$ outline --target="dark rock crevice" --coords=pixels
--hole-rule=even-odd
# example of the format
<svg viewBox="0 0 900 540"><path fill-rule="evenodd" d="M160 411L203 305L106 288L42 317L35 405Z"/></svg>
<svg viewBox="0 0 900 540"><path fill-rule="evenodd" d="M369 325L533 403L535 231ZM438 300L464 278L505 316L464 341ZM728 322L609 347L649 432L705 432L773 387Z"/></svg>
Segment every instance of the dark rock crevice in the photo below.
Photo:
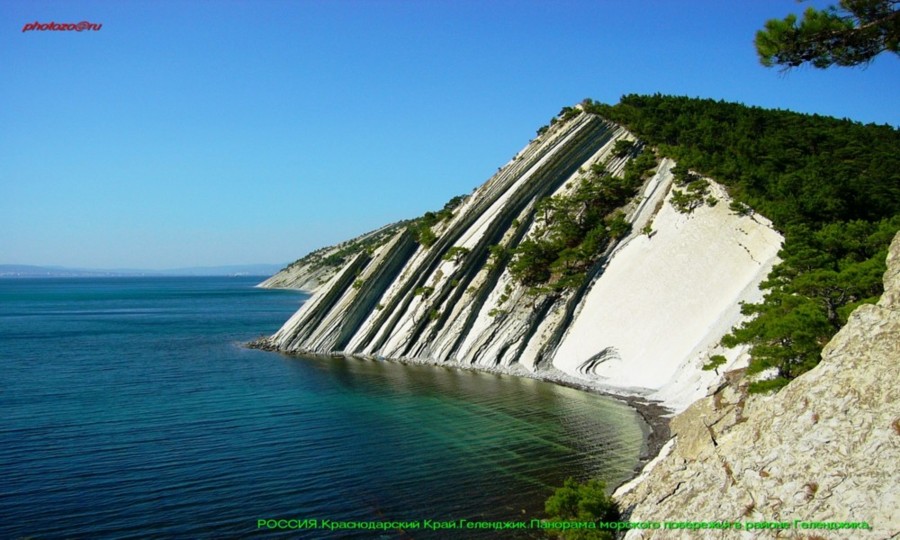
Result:
<svg viewBox="0 0 900 540"><path fill-rule="evenodd" d="M366 319L376 307L380 298L402 270L409 257L416 251L417 247L409 231L404 231L386 255L384 261L366 281L350 307L346 310L340 332L333 345L333 350L343 350Z"/></svg>
<svg viewBox="0 0 900 540"><path fill-rule="evenodd" d="M585 126L550 159L531 175L528 181L511 196L467 258L458 279L467 286L486 262L489 255L489 246L499 243L516 218L535 200L551 194L581 166L585 161L612 137L610 125L596 117L589 117L584 122ZM380 350L391 335L414 298L412 292L425 286L446 253L496 201L504 192L499 192L477 202L458 219L453 221L447 231L441 234L436 243L428 251L423 261L410 272L412 279L407 280L395 296L391 310L394 315L380 325L380 333L371 346L371 350ZM429 317L421 317L417 322L400 356L409 356L431 321ZM433 293L429 302L429 306L440 306L452 292L448 280L443 287ZM508 181L513 184L518 178L510 175ZM541 157L546 156L548 152L543 151Z"/></svg>
<svg viewBox="0 0 900 540"><path fill-rule="evenodd" d="M333 284L318 298L313 300L314 304L306 311L303 321L295 327L294 333L285 349L291 350L303 349L304 343L315 331L319 325L334 308L345 293L347 289L351 287L356 275L364 269L372 259L367 253L363 252L356 255L341 271Z"/></svg>

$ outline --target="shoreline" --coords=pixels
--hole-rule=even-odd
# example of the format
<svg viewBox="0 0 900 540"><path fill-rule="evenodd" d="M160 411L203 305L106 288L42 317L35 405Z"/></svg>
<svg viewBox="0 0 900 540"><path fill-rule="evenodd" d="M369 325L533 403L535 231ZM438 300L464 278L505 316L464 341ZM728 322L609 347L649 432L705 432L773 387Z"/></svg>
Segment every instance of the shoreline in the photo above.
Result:
<svg viewBox="0 0 900 540"><path fill-rule="evenodd" d="M368 361L383 361L409 365L423 365L499 375L527 378L574 389L618 400L634 409L643 422L644 439L638 461L631 476L617 486L608 486L612 492L637 477L646 464L658 456L662 448L671 437L669 422L675 412L659 402L646 399L638 395L622 393L614 393L615 389L575 378L555 369L531 372L522 367L517 368L476 366L453 363L443 363L417 358L386 358L340 353L287 352L272 346L268 336L261 337L243 344L247 348L273 352L292 357L347 358Z"/></svg>

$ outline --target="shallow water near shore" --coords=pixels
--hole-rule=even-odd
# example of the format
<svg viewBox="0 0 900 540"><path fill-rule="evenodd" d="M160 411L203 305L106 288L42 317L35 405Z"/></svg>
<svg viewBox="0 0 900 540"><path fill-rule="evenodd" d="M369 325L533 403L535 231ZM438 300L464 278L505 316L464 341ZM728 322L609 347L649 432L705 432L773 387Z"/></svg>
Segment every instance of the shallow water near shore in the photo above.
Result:
<svg viewBox="0 0 900 540"><path fill-rule="evenodd" d="M644 443L641 420L631 408L609 398L535 380L428 366L338 358L296 358L242 347L244 342L277 329L306 296L296 292L252 288L259 278L152 278L0 280L0 348L3 360L0 427L0 516L0 538L102 538L353 537L321 530L273 532L256 529L258 519L375 520L527 520L540 517L544 499L568 476L601 478L614 486L632 476ZM474 537L470 531L436 534L394 531L359 533L358 538Z"/></svg>

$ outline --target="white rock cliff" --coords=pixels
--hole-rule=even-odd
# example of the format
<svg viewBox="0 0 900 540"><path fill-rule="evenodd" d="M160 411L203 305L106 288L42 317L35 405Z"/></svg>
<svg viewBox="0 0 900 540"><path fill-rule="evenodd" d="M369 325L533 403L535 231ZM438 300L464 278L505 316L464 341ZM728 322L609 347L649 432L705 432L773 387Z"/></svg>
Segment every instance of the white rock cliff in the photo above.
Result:
<svg viewBox="0 0 900 540"><path fill-rule="evenodd" d="M418 244L403 226L381 229L382 240L349 256L340 267L324 269L305 258L263 285L313 288L315 295L269 340L269 347L288 352L335 353L445 364L529 374L553 373L595 388L657 400L677 412L704 395L721 376L700 369L712 354L726 354L732 366L745 360L742 350L722 351L717 342L740 318L740 302L759 300L758 287L776 261L782 238L761 215L740 217L728 210L729 199L723 188L712 182L712 192L720 201L714 206L702 206L690 214L678 213L670 203L674 161L662 159L636 199L626 207L633 232L607 248L579 287L559 294L533 296L514 282L506 266L491 264L490 246L501 244L511 249L535 232L535 204L543 197L567 192L578 177L594 163L605 162L608 170L619 174L631 156L617 158L612 151L617 140L635 138L623 128L590 114L582 113L569 120L559 122L525 148L454 210L452 218L433 226L437 239L429 248ZM337 246L319 254L319 258L338 251ZM652 234L641 233L649 224Z"/></svg>

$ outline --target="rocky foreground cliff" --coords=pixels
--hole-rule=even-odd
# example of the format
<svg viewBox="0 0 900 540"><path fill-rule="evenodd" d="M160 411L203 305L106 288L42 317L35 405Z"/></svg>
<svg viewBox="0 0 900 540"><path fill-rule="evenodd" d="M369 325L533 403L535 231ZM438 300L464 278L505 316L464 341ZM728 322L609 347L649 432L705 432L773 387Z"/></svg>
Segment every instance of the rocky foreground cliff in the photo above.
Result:
<svg viewBox="0 0 900 540"><path fill-rule="evenodd" d="M788 524L788 528L746 531L630 531L626 538L797 538L884 539L900 537L900 333L900 233L891 243L884 280L885 292L877 305L863 305L853 312L847 325L825 346L821 363L773 396L747 395L739 373L732 373L730 382L671 420L673 438L639 478L620 488L615 494L633 521L720 521ZM872 530L813 528L865 522Z"/></svg>
<svg viewBox="0 0 900 540"><path fill-rule="evenodd" d="M264 284L305 288L315 293L287 323L262 346L286 352L341 354L394 359L568 378L592 387L657 400L678 411L701 397L720 379L718 373L700 369L714 354L726 355L729 365L739 365L746 355L742 349L722 350L718 341L741 317L739 304L760 299L759 285L774 265L782 239L763 216L731 211L725 189L710 180L705 195L687 209L672 201L677 191L673 160L641 158L652 152L628 131L593 114L573 109L528 145L485 184L426 221L390 226L342 245L313 253ZM592 259L576 261L581 273L553 267L550 286L538 287L515 278L510 268L517 258L508 255L527 242L539 242L554 220L548 208L579 196L579 187L597 181L599 175L615 186L621 178L639 178L635 193L610 217ZM628 168L641 159L650 165L636 173ZM575 211L578 216L592 209L586 206Z"/></svg>

